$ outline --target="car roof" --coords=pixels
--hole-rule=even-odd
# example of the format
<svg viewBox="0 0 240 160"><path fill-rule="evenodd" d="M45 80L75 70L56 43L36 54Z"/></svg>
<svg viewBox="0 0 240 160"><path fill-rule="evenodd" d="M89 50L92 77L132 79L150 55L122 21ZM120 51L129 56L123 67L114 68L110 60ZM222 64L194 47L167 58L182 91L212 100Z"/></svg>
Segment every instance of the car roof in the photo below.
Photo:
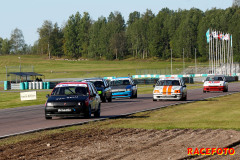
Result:
<svg viewBox="0 0 240 160"><path fill-rule="evenodd" d="M111 79L113 80L128 80L132 78L129 77L118 77L116 78Z"/></svg>
<svg viewBox="0 0 240 160"><path fill-rule="evenodd" d="M88 81L95 80L101 80L101 81L105 79L102 78L87 78L82 80L85 81L83 80L87 81L90 80Z"/></svg>
<svg viewBox="0 0 240 160"><path fill-rule="evenodd" d="M74 86L83 87L87 87L88 86L90 82L60 82L62 83L58 83L55 87L61 87Z"/></svg>
<svg viewBox="0 0 240 160"><path fill-rule="evenodd" d="M60 84L88 84L88 82L60 82L62 83L57 83Z"/></svg>
<svg viewBox="0 0 240 160"><path fill-rule="evenodd" d="M207 77L225 77L225 75L210 75Z"/></svg>
<svg viewBox="0 0 240 160"><path fill-rule="evenodd" d="M163 78L158 79L160 80L181 80L181 78L177 77L167 77Z"/></svg>

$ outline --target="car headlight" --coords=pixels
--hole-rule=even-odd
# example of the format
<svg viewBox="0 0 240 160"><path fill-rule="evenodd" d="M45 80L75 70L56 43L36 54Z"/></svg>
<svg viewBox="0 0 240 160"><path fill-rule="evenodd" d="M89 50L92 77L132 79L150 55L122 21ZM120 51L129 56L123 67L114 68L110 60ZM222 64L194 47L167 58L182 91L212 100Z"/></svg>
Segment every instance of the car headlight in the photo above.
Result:
<svg viewBox="0 0 240 160"><path fill-rule="evenodd" d="M154 93L160 93L160 91L158 90L154 90Z"/></svg>
<svg viewBox="0 0 240 160"><path fill-rule="evenodd" d="M181 93L181 90L175 90L174 93Z"/></svg>
<svg viewBox="0 0 240 160"><path fill-rule="evenodd" d="M78 106L81 106L81 102L78 102Z"/></svg>
<svg viewBox="0 0 240 160"><path fill-rule="evenodd" d="M131 91L130 87L129 89L126 89L126 91Z"/></svg>
<svg viewBox="0 0 240 160"><path fill-rule="evenodd" d="M53 107L53 103L50 102L46 104L48 105L46 106Z"/></svg>

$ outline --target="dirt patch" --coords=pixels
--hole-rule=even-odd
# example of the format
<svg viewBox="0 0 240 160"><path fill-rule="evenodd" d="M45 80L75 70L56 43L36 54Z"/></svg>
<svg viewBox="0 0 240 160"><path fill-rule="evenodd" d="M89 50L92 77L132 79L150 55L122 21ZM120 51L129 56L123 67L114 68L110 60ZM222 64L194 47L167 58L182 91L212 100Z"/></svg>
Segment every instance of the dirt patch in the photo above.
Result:
<svg viewBox="0 0 240 160"><path fill-rule="evenodd" d="M240 132L232 130L192 130L186 129L182 130L178 129L170 130L161 130L127 129L92 129L86 130L71 131L64 133L41 137L35 140L30 140L18 143L14 145L7 145L0 147L0 160L13 159L60 159L58 160L67 159L78 159L87 160L91 159L98 160L108 159L115 160L122 159L129 160L138 159L142 160L149 159L207 159L238 159L240 154L240 146L237 144L240 139ZM224 155L220 156L216 155L212 156L189 156L187 153L187 148L220 148L229 147L229 146L233 147L236 152L234 156L230 155Z"/></svg>

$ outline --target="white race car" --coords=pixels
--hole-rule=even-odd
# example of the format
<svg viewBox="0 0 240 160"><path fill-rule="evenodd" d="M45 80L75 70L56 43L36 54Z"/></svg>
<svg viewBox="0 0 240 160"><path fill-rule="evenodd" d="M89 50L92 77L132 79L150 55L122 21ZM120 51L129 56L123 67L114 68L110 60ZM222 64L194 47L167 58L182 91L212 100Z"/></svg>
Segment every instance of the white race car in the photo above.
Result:
<svg viewBox="0 0 240 160"><path fill-rule="evenodd" d="M182 78L161 78L163 79L159 79L155 86L153 87L155 87L153 91L153 101L162 100L187 100L187 89L185 84Z"/></svg>
<svg viewBox="0 0 240 160"><path fill-rule="evenodd" d="M226 79L224 75L210 75L212 76L208 76L204 82L203 87L203 93L209 92L212 91L219 91L228 92L228 82L227 84Z"/></svg>

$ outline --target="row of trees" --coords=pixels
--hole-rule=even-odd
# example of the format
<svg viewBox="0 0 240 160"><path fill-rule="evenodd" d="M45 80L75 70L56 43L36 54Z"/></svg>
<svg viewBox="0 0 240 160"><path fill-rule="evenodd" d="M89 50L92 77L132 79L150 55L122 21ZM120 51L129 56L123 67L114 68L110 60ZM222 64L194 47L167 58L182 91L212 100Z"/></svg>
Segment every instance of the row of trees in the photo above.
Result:
<svg viewBox="0 0 240 160"><path fill-rule="evenodd" d="M0 37L0 55L3 54L23 54L30 53L31 51L31 46L29 46L26 44L25 43L23 34L21 30L17 28L12 31L10 40L6 38L7 39L4 39Z"/></svg>
<svg viewBox="0 0 240 160"><path fill-rule="evenodd" d="M194 58L196 47L198 57L203 60L208 60L208 46L205 34L208 29L211 28L227 33L233 34L233 51L235 56L235 60L240 60L240 34L239 30L240 26L240 7L232 7L225 10L219 9L212 9L205 12L195 8L188 10L182 10L174 11L167 8L162 9L157 15L153 14L151 10L147 10L142 14L136 11L129 14L129 17L126 23L120 12L111 12L108 17L100 17L97 21L93 21L86 11L82 15L78 12L74 15L70 16L66 24L62 27L58 27L57 23L54 24L50 21L44 21L43 25L38 30L39 38L31 48L26 45L15 45L18 44L23 44L23 42L19 43L14 43L13 39L19 39L12 35L10 41L0 39L0 54L7 53L6 49L8 45L12 53L23 53L25 52L39 54L49 54L52 56L65 56L73 58L84 57L99 59L104 58L111 60L116 59L122 59L131 57L144 59L151 57L156 57L164 59L170 58L171 50L172 49L174 57L182 57L183 47L186 58Z"/></svg>

